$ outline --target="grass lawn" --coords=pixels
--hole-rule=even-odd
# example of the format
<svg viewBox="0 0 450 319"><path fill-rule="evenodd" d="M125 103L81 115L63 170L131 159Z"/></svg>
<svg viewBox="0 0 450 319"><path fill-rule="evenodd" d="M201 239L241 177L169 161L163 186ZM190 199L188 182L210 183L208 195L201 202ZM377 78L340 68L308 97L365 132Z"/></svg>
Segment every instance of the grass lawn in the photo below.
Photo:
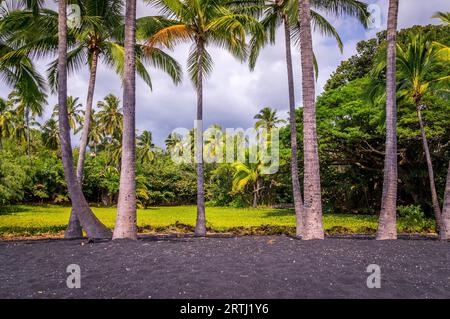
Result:
<svg viewBox="0 0 450 319"><path fill-rule="evenodd" d="M295 234L295 218L293 210L285 209L260 208L256 209L250 208L244 209L217 207L206 207L208 231L221 232L230 232L235 234L272 235L287 233ZM55 235L61 235L67 223L70 211L70 207L48 205L40 206L19 205L0 209L0 236L4 238L15 236L28 236L44 234ZM192 232L195 224L196 206L177 206L175 207L157 207L138 210L138 222L139 232L146 233ZM374 233L377 226L377 216L358 215L324 214L324 227L328 234L367 233ZM94 208L93 210L97 217L111 229L114 225L116 213L116 208ZM421 227L412 227L400 219L398 224L399 232L429 232L434 227L432 220L427 220Z"/></svg>

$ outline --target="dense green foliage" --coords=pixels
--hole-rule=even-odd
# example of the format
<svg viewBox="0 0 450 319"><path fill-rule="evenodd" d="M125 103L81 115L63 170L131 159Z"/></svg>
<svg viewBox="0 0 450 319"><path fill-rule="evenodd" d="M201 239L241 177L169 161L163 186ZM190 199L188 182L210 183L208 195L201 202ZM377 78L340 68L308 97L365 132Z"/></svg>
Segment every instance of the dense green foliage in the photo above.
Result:
<svg viewBox="0 0 450 319"><path fill-rule="evenodd" d="M367 88L374 62L384 48L384 35L382 31L377 38L359 43L357 54L341 64L328 82L324 93L318 98L317 107L322 189L326 213L377 213L381 195L385 137L384 100L374 103L367 98ZM45 202L58 203L69 202L58 150L57 124L50 120L30 128L30 154L26 155L26 140L12 128L15 122L8 121L16 116L13 101L3 101L0 116L6 120L1 121L2 142L0 152L0 206L24 202ZM256 189L258 205L284 206L292 203L290 172L290 134L288 125L280 129L280 166L277 174L261 175L249 165L217 164L205 163L205 195L209 206L223 206L244 207L252 205ZM167 151L154 146L150 132L141 132L137 140L137 194L139 206L196 204L196 174L193 164L176 164L171 160L169 151L175 149L182 142L176 135L169 136L166 142ZM120 171L121 103L115 96L107 96L104 101L99 102L93 116L93 124L89 142L90 150L86 160L83 190L89 201L105 205L114 205L117 201ZM431 210L427 173L415 110L411 102L401 102L398 109L399 159L399 204L404 206L417 205L429 216ZM435 169L438 192L442 195L450 152L450 102L447 96L432 92L423 97L425 107L423 114ZM406 47L410 32L427 34L430 39L450 46L450 27L440 26L416 27L399 32L399 46ZM285 125L277 120L272 110L267 109L255 117L257 127ZM74 131L79 131L82 120L81 107L75 98L71 98L74 105L71 115ZM448 76L448 64L437 65L429 77ZM297 109L297 124L298 140L302 141L302 108Z"/></svg>

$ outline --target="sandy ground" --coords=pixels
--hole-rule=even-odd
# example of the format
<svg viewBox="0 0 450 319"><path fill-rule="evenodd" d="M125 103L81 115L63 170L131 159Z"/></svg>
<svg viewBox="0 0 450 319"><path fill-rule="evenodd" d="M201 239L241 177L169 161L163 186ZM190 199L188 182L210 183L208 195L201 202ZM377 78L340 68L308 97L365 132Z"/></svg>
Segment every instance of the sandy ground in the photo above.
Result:
<svg viewBox="0 0 450 319"><path fill-rule="evenodd" d="M192 238L173 238L147 237L136 242L126 241L109 241L89 243L85 240L66 241L62 240L10 241L0 242L0 298L253 298L450 298L450 244L432 240L402 240L381 242L362 238L344 239L329 238L323 241L304 242L284 236L274 237ZM81 271L81 289L68 289L66 283L68 275L65 268L70 264L79 264ZM367 266L375 263L381 268L381 288L368 289L367 284Z"/></svg>

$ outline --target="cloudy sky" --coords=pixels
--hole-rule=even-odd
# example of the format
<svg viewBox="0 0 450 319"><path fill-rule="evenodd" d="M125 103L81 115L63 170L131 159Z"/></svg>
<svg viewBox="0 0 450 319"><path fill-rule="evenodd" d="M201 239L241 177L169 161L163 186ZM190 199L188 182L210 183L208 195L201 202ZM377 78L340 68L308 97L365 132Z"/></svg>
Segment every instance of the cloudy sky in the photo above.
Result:
<svg viewBox="0 0 450 319"><path fill-rule="evenodd" d="M276 45L268 47L261 53L256 69L251 73L246 64L241 64L226 52L213 48L209 49L214 61L214 69L204 86L204 115L205 125L217 123L226 128L247 128L253 125L253 117L261 108L268 106L277 109L282 117L287 117L288 104L283 34L280 29ZM137 127L140 131L149 130L153 132L155 142L162 147L165 137L173 130L180 127L191 128L196 114L196 98L194 89L185 71L183 84L174 86L168 76L157 70L150 69L153 85L153 92L139 79L137 86ZM320 69L317 84L317 94L321 93L323 87L330 75L341 62L354 54L357 42L370 38L386 27L388 0L365 0L366 3L379 5L381 15L381 28L365 30L354 18L329 19L339 32L344 42L344 53L340 53L334 40L314 33L314 46ZM450 11L450 0L400 0L399 29L418 24L438 23L430 18L436 11ZM96 102L110 93L122 97L120 78L112 71L101 65L99 69L95 97ZM69 95L80 97L81 102L86 100L88 74L87 69L83 72L69 76ZM300 77L300 57L294 48L293 60L295 72L297 105L301 106ZM171 53L184 67L189 46L180 46ZM139 1L138 17L157 13ZM51 96L43 120L49 117L56 100L56 96ZM11 89L0 83L0 96L5 98ZM44 72L47 61L39 61L39 68ZM78 136L73 139L73 144L78 144Z"/></svg>

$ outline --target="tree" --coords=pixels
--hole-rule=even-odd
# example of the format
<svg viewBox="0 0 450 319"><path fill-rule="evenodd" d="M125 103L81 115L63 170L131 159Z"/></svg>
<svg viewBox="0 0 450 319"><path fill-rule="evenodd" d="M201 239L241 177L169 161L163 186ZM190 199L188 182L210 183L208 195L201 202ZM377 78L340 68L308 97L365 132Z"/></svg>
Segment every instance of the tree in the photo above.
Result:
<svg viewBox="0 0 450 319"><path fill-rule="evenodd" d="M291 37L298 42L298 37L300 33L298 18L298 0L281 0L269 1L263 0L258 2L264 11L264 15L262 23L271 42L275 43L276 28L282 24L284 29L287 73L288 81L289 100L291 135L291 176L297 227L296 228L297 236L301 236L303 205L299 181L298 162L298 155L297 139L295 123L295 97L291 45ZM359 1L352 1L343 0L339 1L328 2L320 1L312 1L312 6L317 9L340 16L342 13L350 15L357 16L364 25L366 24L367 14L365 4ZM317 11L311 10L311 18L315 28L324 34L334 36L342 53L343 47L342 41L336 29L321 15ZM252 46L252 53L250 56L250 66L252 70L255 66L257 57L262 46L267 43L267 39L259 39L255 37L251 40Z"/></svg>
<svg viewBox="0 0 450 319"><path fill-rule="evenodd" d="M268 107L264 107L266 108L261 109L259 113L254 116L254 117L257 121L255 124L255 129L258 129L257 130L261 128L265 129L269 132L274 128L276 128L278 124L285 123L285 121L278 118L277 115L277 110L273 110Z"/></svg>
<svg viewBox="0 0 450 319"><path fill-rule="evenodd" d="M0 99L0 150L2 147L2 141L4 138L8 138L14 134L14 113L11 107L11 104L7 101L1 98Z"/></svg>
<svg viewBox="0 0 450 319"><path fill-rule="evenodd" d="M322 216L322 211L319 162L317 133L316 126L315 91L315 82L311 27L310 0L299 0L300 34L301 59L302 79L303 105L303 112L304 158L304 212L302 238L307 240L314 239L324 239L324 234Z"/></svg>
<svg viewBox="0 0 450 319"><path fill-rule="evenodd" d="M124 104L122 148L122 156L120 177L119 196L116 221L113 235L113 239L128 239L137 240L136 211L136 174L135 113L136 85L135 81L136 59L135 44L136 46L136 0L126 0L125 27L124 71L123 84L123 96Z"/></svg>
<svg viewBox="0 0 450 319"><path fill-rule="evenodd" d="M69 124L74 133L77 131L77 126L82 124L84 111L82 109L82 104L78 102L80 101L78 97L69 96L68 99L67 103L69 120ZM58 112L59 106L55 104L52 116L53 117L58 118Z"/></svg>
<svg viewBox="0 0 450 319"><path fill-rule="evenodd" d="M120 99L112 94L110 94L105 97L103 101L99 101L97 105L99 109L96 116L98 123L102 128L103 132L103 136L110 136L118 134L121 135L123 123L123 110L120 106Z"/></svg>
<svg viewBox="0 0 450 319"><path fill-rule="evenodd" d="M386 148L382 198L378 229L377 234L377 240L397 239L396 213L397 209L397 182L398 178L397 159L397 127L396 84L396 41L399 0L390 0L389 5L387 39L388 46L387 50L386 95Z"/></svg>
<svg viewBox="0 0 450 319"><path fill-rule="evenodd" d="M66 10L67 4L66 0L59 0L58 7L58 88L59 124L61 151L62 160L64 169L64 173L70 196L72 203L72 208L75 214L81 225L86 232L88 237L93 238L111 238L111 232L98 220L90 209L88 204L82 192L81 187L78 183L73 167L73 163L69 122L67 108L67 23Z"/></svg>
<svg viewBox="0 0 450 319"><path fill-rule="evenodd" d="M142 134L137 138L137 157L140 162L140 163L145 164L152 162L155 157L155 153L159 150L158 149L153 142L152 137L152 133L149 131L144 130Z"/></svg>
<svg viewBox="0 0 450 319"><path fill-rule="evenodd" d="M253 184L253 188L252 195L253 198L252 205L253 208L257 208L259 195L262 186L261 169L263 165L261 161L257 161L256 163L246 163L236 162L232 164L233 169L234 167L235 172L233 176L233 191L235 192L240 191L244 188L250 184Z"/></svg>
<svg viewBox="0 0 450 319"><path fill-rule="evenodd" d="M450 239L450 161L449 165L445 190L444 197L444 202L442 212L441 229L439 234L441 240L446 240ZM432 18L439 18L445 25L450 25L450 12L437 12Z"/></svg>
<svg viewBox="0 0 450 319"><path fill-rule="evenodd" d="M207 50L208 45L213 44L225 49L242 61L247 57L245 38L246 32L264 32L258 22L252 17L233 8L228 1L212 0L148 0L148 2L153 3L173 20L161 18L153 19L152 23L158 31L148 39L147 46L150 51L159 44L170 48L176 44L183 42L193 43L188 58L188 70L195 87L197 96L197 107L195 149L195 160L197 167L197 218L195 232L196 236L206 236L206 230L204 188L203 143L203 80L212 70L212 59Z"/></svg>
<svg viewBox="0 0 450 319"><path fill-rule="evenodd" d="M35 116L41 116L43 112L43 104L46 103L46 95L44 94L37 96L33 99L29 94L18 88L10 93L8 97L11 103L14 105L16 114L24 120L25 135L26 139L27 147L27 155L30 155L31 149L31 136L30 134L32 122Z"/></svg>
<svg viewBox="0 0 450 319"><path fill-rule="evenodd" d="M57 150L59 146L59 135L58 124L56 120L51 118L44 123L45 124L40 126L41 130L41 136L42 142L48 149L53 150Z"/></svg>
<svg viewBox="0 0 450 319"><path fill-rule="evenodd" d="M431 17L433 18L440 19L443 23L449 25L450 23L450 12L438 12Z"/></svg>

